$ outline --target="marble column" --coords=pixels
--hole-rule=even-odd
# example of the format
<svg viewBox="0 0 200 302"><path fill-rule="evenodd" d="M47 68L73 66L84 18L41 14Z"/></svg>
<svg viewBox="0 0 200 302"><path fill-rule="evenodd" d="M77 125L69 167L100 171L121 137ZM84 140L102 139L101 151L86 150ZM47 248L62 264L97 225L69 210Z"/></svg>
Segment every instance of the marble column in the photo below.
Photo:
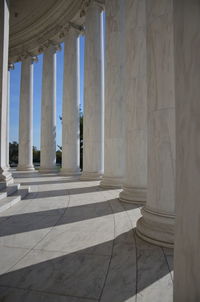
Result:
<svg viewBox="0 0 200 302"><path fill-rule="evenodd" d="M80 54L79 45L79 38L78 40L79 33L75 28L71 28L65 37L64 43L65 47L64 52L64 70L63 93L62 118L62 167L61 174L68 175L75 175L80 173L80 124L79 120L80 116L79 107L80 98L79 97L79 85L80 81L79 79L80 75L79 68L79 58Z"/></svg>
<svg viewBox="0 0 200 302"><path fill-rule="evenodd" d="M6 149L7 147L6 154L6 164L9 170L10 167L9 162L9 138L10 122L10 71L14 69L14 64L10 63L8 66L8 82L7 87L8 85L7 96L7 125L6 142L7 146Z"/></svg>
<svg viewBox="0 0 200 302"><path fill-rule="evenodd" d="M103 171L103 99L102 94L101 71L102 66L101 31L101 14L102 8L96 1L92 1L87 11L85 23L85 58L84 101L83 133L83 172L81 176L81 180L99 180Z"/></svg>
<svg viewBox="0 0 200 302"><path fill-rule="evenodd" d="M124 43L124 8L125 2L120 0L105 0L106 22L106 39L105 62L105 111L104 130L105 128L104 137L104 174L100 186L105 187L121 187L123 182L124 170L124 129L125 131L124 122L124 91L123 87L124 73L124 54L125 50Z"/></svg>
<svg viewBox="0 0 200 302"><path fill-rule="evenodd" d="M177 153L176 168L176 216L174 262L174 302L195 302L200 301L200 263L199 259L200 251L200 57L199 53L200 45L200 1L196 0L181 0L183 1L174 0L174 30L175 52L175 77L176 121L176 149Z"/></svg>
<svg viewBox="0 0 200 302"><path fill-rule="evenodd" d="M45 49L44 53L43 62L43 67L42 90L42 97L41 120L41 143L40 166L40 172L42 173L49 172L53 172L57 171L56 164L56 53L56 49L55 45L51 45Z"/></svg>
<svg viewBox="0 0 200 302"><path fill-rule="evenodd" d="M30 55L29 57L23 59L21 67L21 81L20 100L19 123L19 142L18 161L18 165L17 170L24 171L30 171L34 170L33 161L33 70L34 68L33 63L33 59Z"/></svg>
<svg viewBox="0 0 200 302"><path fill-rule="evenodd" d="M8 1L2 0L0 2L0 189L7 185L8 183L12 183L13 179L11 174L8 170L7 163L7 154L6 156L7 150L7 104L8 100L7 96L8 92L8 56L9 34L9 10Z"/></svg>
<svg viewBox="0 0 200 302"><path fill-rule="evenodd" d="M173 0L162 1L146 0L147 24L147 89L148 111L148 186L146 206L142 210L142 215L137 224L137 234L144 239L150 242L161 246L172 247L174 242L175 199L175 100L174 77L174 51L173 28Z"/></svg>
<svg viewBox="0 0 200 302"><path fill-rule="evenodd" d="M126 0L124 6L125 4L125 50L126 48L124 67L124 72L126 76L124 86L125 117L124 119L125 127L125 151L126 158L125 163L125 174L123 190L120 194L120 200L128 202L138 203L143 204L146 200L147 174L147 96L146 73L146 21L145 0Z"/></svg>

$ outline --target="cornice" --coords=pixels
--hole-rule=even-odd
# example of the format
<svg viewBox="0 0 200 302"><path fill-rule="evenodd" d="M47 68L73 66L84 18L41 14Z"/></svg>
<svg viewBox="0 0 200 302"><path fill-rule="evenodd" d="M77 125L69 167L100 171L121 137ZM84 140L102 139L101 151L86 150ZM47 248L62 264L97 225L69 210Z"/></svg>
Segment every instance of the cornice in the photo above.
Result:
<svg viewBox="0 0 200 302"><path fill-rule="evenodd" d="M44 14L38 18L36 22L24 28L21 31L17 32L11 30L10 37L9 62L13 62L20 61L23 57L28 55L32 56L40 54L47 47L52 43L56 45L62 42L66 34L70 30L71 26L81 33L83 33L84 29L82 25L85 19L80 17L80 12L82 8L83 2L88 2L85 0L84 1L78 0L60 0L55 2L55 5ZM80 18L77 21L77 16ZM42 0L47 1L49 0Z"/></svg>

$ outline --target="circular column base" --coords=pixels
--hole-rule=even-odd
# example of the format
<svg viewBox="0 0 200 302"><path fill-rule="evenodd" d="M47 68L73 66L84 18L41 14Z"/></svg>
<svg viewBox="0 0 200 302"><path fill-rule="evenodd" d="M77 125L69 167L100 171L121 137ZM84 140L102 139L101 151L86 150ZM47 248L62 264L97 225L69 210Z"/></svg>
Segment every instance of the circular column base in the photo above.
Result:
<svg viewBox="0 0 200 302"><path fill-rule="evenodd" d="M83 171L80 177L80 180L87 181L100 180L102 178L102 174L97 172L87 172Z"/></svg>
<svg viewBox="0 0 200 302"><path fill-rule="evenodd" d="M123 178L121 177L113 177L103 176L103 178L100 183L100 187L105 188L109 188L118 189L122 188Z"/></svg>
<svg viewBox="0 0 200 302"><path fill-rule="evenodd" d="M16 169L16 171L34 171L35 169L33 165L31 166L18 166Z"/></svg>
<svg viewBox="0 0 200 302"><path fill-rule="evenodd" d="M7 186L8 184L12 184L14 181L13 176L12 178L12 173L7 169L9 168L1 169L0 167L0 189L1 189Z"/></svg>
<svg viewBox="0 0 200 302"><path fill-rule="evenodd" d="M156 245L169 248L173 248L174 246L174 233L175 215L173 215L165 213L160 213L152 211L145 207L143 208L142 208L141 212L143 216L137 221L136 232L139 237L148 242Z"/></svg>
<svg viewBox="0 0 200 302"><path fill-rule="evenodd" d="M59 174L63 176L79 176L81 174L80 170L73 170L75 171L68 169L64 169L62 168Z"/></svg>
<svg viewBox="0 0 200 302"><path fill-rule="evenodd" d="M123 186L123 190L119 195L119 200L123 202L130 203L138 204L140 205L144 205L146 201L146 192L147 192L146 188L138 188L126 186Z"/></svg>
<svg viewBox="0 0 200 302"><path fill-rule="evenodd" d="M39 173L43 174L50 173L58 173L58 168L57 167L47 168L42 167L40 168L39 169Z"/></svg>

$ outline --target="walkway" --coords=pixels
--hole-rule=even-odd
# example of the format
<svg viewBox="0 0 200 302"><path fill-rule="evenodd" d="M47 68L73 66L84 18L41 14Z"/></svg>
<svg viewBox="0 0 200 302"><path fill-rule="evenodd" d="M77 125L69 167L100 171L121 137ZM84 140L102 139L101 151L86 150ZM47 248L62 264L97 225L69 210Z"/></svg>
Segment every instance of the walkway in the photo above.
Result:
<svg viewBox="0 0 200 302"><path fill-rule="evenodd" d="M85 182L54 175L41 175L31 172L24 174L20 173L16 174L16 180L31 187L31 192L28 197L0 215L0 301L11 302L88 302L96 301L107 302L172 302L172 254L170 250L151 245L138 238L135 234L135 226L140 213L140 209L132 205L119 202L117 198L120 190L103 190L98 187L98 182Z"/></svg>

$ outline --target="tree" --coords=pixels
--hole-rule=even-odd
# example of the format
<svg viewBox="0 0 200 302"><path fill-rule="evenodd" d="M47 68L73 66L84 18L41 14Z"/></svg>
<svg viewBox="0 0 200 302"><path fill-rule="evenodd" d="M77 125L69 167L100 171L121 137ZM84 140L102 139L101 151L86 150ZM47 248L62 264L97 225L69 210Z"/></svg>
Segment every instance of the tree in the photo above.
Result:
<svg viewBox="0 0 200 302"><path fill-rule="evenodd" d="M15 141L14 141L11 143L10 141L9 146L9 163L11 167L14 166L16 166L18 163L18 143Z"/></svg>
<svg viewBox="0 0 200 302"><path fill-rule="evenodd" d="M37 147L33 146L33 161L34 163L38 163L39 165L40 161L40 150L37 149Z"/></svg>

